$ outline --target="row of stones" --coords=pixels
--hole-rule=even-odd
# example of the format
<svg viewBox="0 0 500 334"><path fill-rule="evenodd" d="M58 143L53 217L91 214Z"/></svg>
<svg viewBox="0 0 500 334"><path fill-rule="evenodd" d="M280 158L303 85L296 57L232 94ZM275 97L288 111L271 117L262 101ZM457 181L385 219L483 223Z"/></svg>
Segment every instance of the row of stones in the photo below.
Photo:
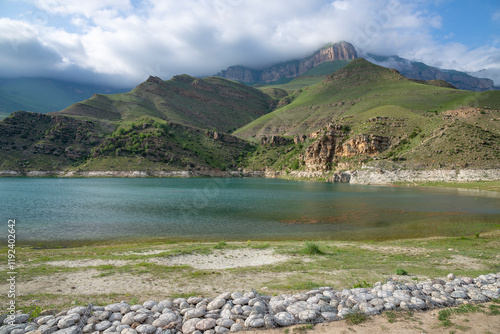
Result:
<svg viewBox="0 0 500 334"><path fill-rule="evenodd" d="M226 292L213 299L197 297L169 299L158 302L151 300L145 302L141 305L130 305L124 302L103 306L80 306L55 314L44 314L30 322L28 314L17 314L12 324L0 327L0 334L75 334L79 333L134 334L202 334L216 334L239 331L248 328L262 328L284 327L300 323L316 323L339 320L354 312L360 312L371 315L380 313L386 310L410 309L423 310L473 302L478 303L500 298L500 273L484 275L474 278L465 277L457 278L452 274L448 275L448 281L437 279L419 283L404 283L392 279L384 283L379 282L372 288L356 288L337 291L330 287L321 288L302 293L273 296L263 296L253 292ZM7 317L3 323L13 320Z"/></svg>

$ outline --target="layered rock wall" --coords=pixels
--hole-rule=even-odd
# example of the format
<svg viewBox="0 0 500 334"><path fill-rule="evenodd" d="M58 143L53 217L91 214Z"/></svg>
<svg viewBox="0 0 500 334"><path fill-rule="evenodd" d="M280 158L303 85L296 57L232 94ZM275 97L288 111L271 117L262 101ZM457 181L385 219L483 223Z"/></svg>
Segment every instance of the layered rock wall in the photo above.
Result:
<svg viewBox="0 0 500 334"><path fill-rule="evenodd" d="M232 66L225 70L220 72L216 75L224 78L249 84L274 82L283 78L296 78L312 68L329 61L346 60L351 60L357 58L356 50L352 44L345 42L339 42L316 51L313 55L304 59L289 62L280 64L261 70L255 70L241 66Z"/></svg>

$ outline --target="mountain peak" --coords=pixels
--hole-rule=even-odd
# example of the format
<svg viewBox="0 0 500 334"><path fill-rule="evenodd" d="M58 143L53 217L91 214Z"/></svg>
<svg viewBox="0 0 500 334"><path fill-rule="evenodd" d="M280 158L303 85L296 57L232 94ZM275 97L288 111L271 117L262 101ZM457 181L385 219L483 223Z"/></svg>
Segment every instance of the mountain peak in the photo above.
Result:
<svg viewBox="0 0 500 334"><path fill-rule="evenodd" d="M328 44L315 52L310 56L306 58L294 61L286 62L274 65L268 68L261 70L250 69L243 66L232 66L227 69L220 72L216 75L224 78L237 81L248 84L265 83L274 82L284 78L292 79L298 77L312 68L326 62L341 60L351 60L357 58L357 54L353 45L342 40L341 42Z"/></svg>

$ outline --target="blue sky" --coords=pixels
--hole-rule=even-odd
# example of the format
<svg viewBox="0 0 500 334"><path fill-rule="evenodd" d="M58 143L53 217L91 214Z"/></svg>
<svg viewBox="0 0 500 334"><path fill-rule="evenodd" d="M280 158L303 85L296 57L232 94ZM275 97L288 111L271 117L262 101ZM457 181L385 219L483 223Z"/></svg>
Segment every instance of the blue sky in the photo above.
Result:
<svg viewBox="0 0 500 334"><path fill-rule="evenodd" d="M167 79L174 75L185 73L196 76L210 75L235 64L257 68L281 61L307 56L326 43L344 40L353 43L360 52L399 56L439 67L471 72L481 71L481 76L493 78L500 87L500 0L473 1L469 0L380 0L307 0L84 0L0 0L0 77L35 76L53 77L82 82L98 82L109 85L135 86L152 74Z"/></svg>

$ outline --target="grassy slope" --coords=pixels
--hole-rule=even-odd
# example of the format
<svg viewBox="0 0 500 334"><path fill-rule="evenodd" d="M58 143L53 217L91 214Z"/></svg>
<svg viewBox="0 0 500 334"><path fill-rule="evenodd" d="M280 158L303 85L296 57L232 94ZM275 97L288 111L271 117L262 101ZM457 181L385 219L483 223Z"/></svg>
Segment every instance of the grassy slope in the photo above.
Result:
<svg viewBox="0 0 500 334"><path fill-rule="evenodd" d="M317 130L333 120L341 117L354 116L378 107L391 106L395 105L409 112L422 114L432 110L443 111L474 103L478 101L484 106L497 107L500 92L488 92L482 94L414 83L394 72L367 62L362 59L354 61L349 65L328 77L325 81L303 89L299 96L291 103L237 130L235 134L244 137L250 137L256 135L281 134L279 135L309 133Z"/></svg>
<svg viewBox="0 0 500 334"><path fill-rule="evenodd" d="M132 121L142 116L162 119L171 122L207 129L216 129L220 131L229 132L269 112L274 102L272 98L256 89L247 86L243 84L216 77L198 79L185 75L180 75L168 81L163 81L158 78L151 78L128 93L109 95L97 95L88 100L75 104L56 114L103 119L110 122L125 121Z"/></svg>
<svg viewBox="0 0 500 334"><path fill-rule="evenodd" d="M414 83L395 72L359 59L328 77L325 81L295 92L291 103L264 116L236 131L235 135L253 141L258 141L259 137L273 135L290 136L310 133L321 129L331 122L347 126L350 130L348 138L358 134L371 134L391 138L391 148L380 155L380 158L405 159L410 167L450 168L454 166L461 167L468 166L478 168L498 167L500 159L500 125L498 121L500 114L500 92L496 91L477 93ZM296 164L304 150L313 140L309 139L299 147L292 144L278 148L269 147L258 148L257 153L246 162L255 169L270 167L281 170ZM465 117L448 115L447 110L474 105ZM367 157L361 157L357 163L366 162ZM398 166L403 168L408 164L402 161ZM344 161L350 163L353 159Z"/></svg>

